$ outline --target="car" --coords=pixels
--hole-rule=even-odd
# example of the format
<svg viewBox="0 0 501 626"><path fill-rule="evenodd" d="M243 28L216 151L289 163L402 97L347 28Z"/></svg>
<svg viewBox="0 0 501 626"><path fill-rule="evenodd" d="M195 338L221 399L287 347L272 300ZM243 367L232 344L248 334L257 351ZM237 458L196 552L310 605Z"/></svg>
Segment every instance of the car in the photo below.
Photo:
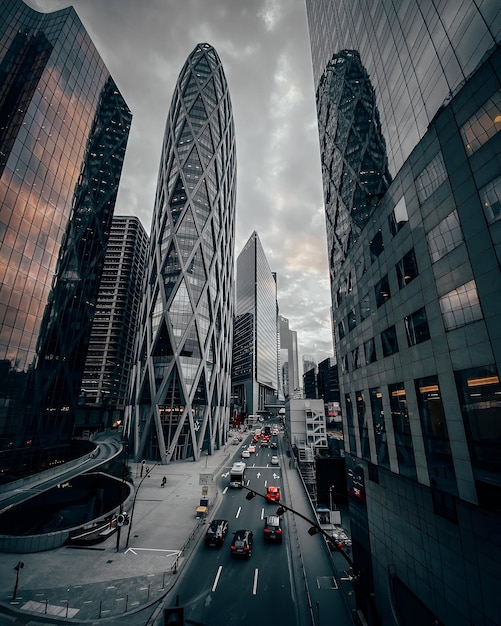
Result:
<svg viewBox="0 0 501 626"><path fill-rule="evenodd" d="M237 530L234 534L230 549L231 557L236 558L241 557L250 558L252 553L253 535L253 531L246 529L240 529L242 530Z"/></svg>
<svg viewBox="0 0 501 626"><path fill-rule="evenodd" d="M280 488L277 486L269 486L267 487L266 496L267 500L273 502L279 502L280 500Z"/></svg>
<svg viewBox="0 0 501 626"><path fill-rule="evenodd" d="M249 453L255 453L256 451L256 447L253 445L249 445L247 449Z"/></svg>
<svg viewBox="0 0 501 626"><path fill-rule="evenodd" d="M263 447L268 447L269 445L269 444L268 440L263 439L261 442L260 446Z"/></svg>
<svg viewBox="0 0 501 626"><path fill-rule="evenodd" d="M249 450L242 450L241 454L241 458L250 458L250 454Z"/></svg>
<svg viewBox="0 0 501 626"><path fill-rule="evenodd" d="M232 441L233 445L238 445L239 442L239 438L237 437L233 437Z"/></svg>
<svg viewBox="0 0 501 626"><path fill-rule="evenodd" d="M274 515L265 517L263 533L265 542L282 542L282 529L280 526L280 520L279 516Z"/></svg>
<svg viewBox="0 0 501 626"><path fill-rule="evenodd" d="M278 456L275 456L275 455L271 457L271 462L270 460L271 465L279 465L279 460Z"/></svg>
<svg viewBox="0 0 501 626"><path fill-rule="evenodd" d="M210 523L205 535L204 540L206 547L220 547L224 542L229 526L229 521L222 519L215 519Z"/></svg>

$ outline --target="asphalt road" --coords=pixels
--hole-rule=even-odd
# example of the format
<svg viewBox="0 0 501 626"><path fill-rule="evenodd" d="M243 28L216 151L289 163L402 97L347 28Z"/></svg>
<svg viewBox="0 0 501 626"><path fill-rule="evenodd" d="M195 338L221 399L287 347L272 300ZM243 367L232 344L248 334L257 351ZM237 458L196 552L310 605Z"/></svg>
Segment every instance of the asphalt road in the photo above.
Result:
<svg viewBox="0 0 501 626"><path fill-rule="evenodd" d="M224 495L216 517L229 520L229 532L223 545L219 548L206 548L202 540L193 555L189 565L169 598L171 604L175 604L176 595L184 609L187 622L213 626L224 624L246 625L255 624L257 616L262 626L281 624L305 624L301 619L301 603L306 618L304 597L297 597L289 566L291 556L291 545L287 538L280 544L265 543L263 538L264 516L276 513L277 505L260 498L246 499L247 491L224 486ZM247 484L257 491L265 492L267 484L281 485L281 469L269 465L272 450L260 449L252 456L246 472ZM250 529L255 533L251 558L237 559L231 557L230 549L233 533L239 529ZM287 537L287 520L283 519L282 526ZM227 478L222 476L223 485Z"/></svg>

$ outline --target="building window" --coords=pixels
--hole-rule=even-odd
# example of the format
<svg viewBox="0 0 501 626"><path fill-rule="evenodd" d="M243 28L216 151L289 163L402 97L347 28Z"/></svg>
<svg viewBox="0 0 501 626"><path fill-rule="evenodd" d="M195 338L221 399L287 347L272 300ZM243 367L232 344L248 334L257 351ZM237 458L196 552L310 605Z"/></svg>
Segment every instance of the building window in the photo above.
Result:
<svg viewBox="0 0 501 626"><path fill-rule="evenodd" d="M377 358L374 338L372 338L367 341L364 344L365 361L367 365L368 364L375 362Z"/></svg>
<svg viewBox="0 0 501 626"><path fill-rule="evenodd" d="M360 367L359 348L357 347L351 352L352 360L352 371L357 369Z"/></svg>
<svg viewBox="0 0 501 626"><path fill-rule="evenodd" d="M427 237L428 245L431 257L432 263L436 262L458 246L463 242L463 238L458 215L456 210L454 210L434 228L428 233Z"/></svg>
<svg viewBox="0 0 501 626"><path fill-rule="evenodd" d="M427 461L431 487L457 496L457 488L445 414L443 406L439 384L437 375L415 380L416 394Z"/></svg>
<svg viewBox="0 0 501 626"><path fill-rule="evenodd" d="M501 124L499 120L499 114L501 107L501 90L498 90L492 97L488 99L484 105L478 109L476 113L461 127L461 133L465 147L469 155L473 154L477 150L498 132L501 128Z"/></svg>
<svg viewBox="0 0 501 626"><path fill-rule="evenodd" d="M341 362L341 369L343 374L345 374L349 372L348 355L346 354L342 357Z"/></svg>
<svg viewBox="0 0 501 626"><path fill-rule="evenodd" d="M396 271L399 288L401 289L407 285L418 276L418 269L414 249L411 249L396 265Z"/></svg>
<svg viewBox="0 0 501 626"><path fill-rule="evenodd" d="M345 278L340 284L340 285L337 291L336 298L337 305L338 307L342 303L346 296L347 290L347 283Z"/></svg>
<svg viewBox="0 0 501 626"><path fill-rule="evenodd" d="M431 339L426 315L426 309L423 307L410 315L404 318L404 322L406 330L408 346L410 347Z"/></svg>
<svg viewBox="0 0 501 626"><path fill-rule="evenodd" d="M479 320L483 317L478 295L475 281L472 280L441 297L439 301L446 330L451 330Z"/></svg>
<svg viewBox="0 0 501 626"><path fill-rule="evenodd" d="M360 279L365 273L365 259L363 255L361 255L355 262L355 273L356 279Z"/></svg>
<svg viewBox="0 0 501 626"><path fill-rule="evenodd" d="M362 321L369 317L371 313L370 302L369 294L365 294L367 295L360 299L359 305L359 309L360 317L361 321Z"/></svg>
<svg viewBox="0 0 501 626"><path fill-rule="evenodd" d="M374 433L374 438L378 465L390 469L384 414L383 401L382 393L379 388L371 388L369 392L373 425Z"/></svg>
<svg viewBox="0 0 501 626"><path fill-rule="evenodd" d="M376 234L373 239L370 243L369 246L371 262L372 263L377 259L384 249L384 245L381 231L379 230Z"/></svg>
<svg viewBox="0 0 501 626"><path fill-rule="evenodd" d="M388 218L389 227L391 235L395 236L408 221L408 216L407 209L404 196L402 197L392 211Z"/></svg>
<svg viewBox="0 0 501 626"><path fill-rule="evenodd" d="M393 325L381 333L382 345L383 353L384 357L392 355L399 351L395 325Z"/></svg>
<svg viewBox="0 0 501 626"><path fill-rule="evenodd" d="M356 405L359 429L361 445L361 452L362 458L370 461L370 453L368 433L368 428L365 402L363 392L360 390L356 392Z"/></svg>
<svg viewBox="0 0 501 626"><path fill-rule="evenodd" d="M416 472L413 445L405 391L404 382L400 382L388 386L390 401L390 407L398 462L399 464L400 474L413 478L416 478Z"/></svg>
<svg viewBox="0 0 501 626"><path fill-rule="evenodd" d="M501 218L501 177L498 177L480 190L480 195L484 209L485 216L488 222L492 223Z"/></svg>
<svg viewBox="0 0 501 626"><path fill-rule="evenodd" d="M338 327L339 338L342 339L345 337L346 333L345 328L345 324L344 320L341 320L341 322L339 322Z"/></svg>
<svg viewBox="0 0 501 626"><path fill-rule="evenodd" d="M354 310L353 309L348 312L347 321L348 331L352 331L356 326L356 315Z"/></svg>
<svg viewBox="0 0 501 626"><path fill-rule="evenodd" d="M388 277L388 275L384 275L380 280L375 286L375 290L376 304L378 308L384 304L391 296L390 287Z"/></svg>
<svg viewBox="0 0 501 626"><path fill-rule="evenodd" d="M442 154L438 153L416 179L416 188L419 201L422 203L432 195L447 178L447 173L443 159Z"/></svg>
<svg viewBox="0 0 501 626"><path fill-rule="evenodd" d="M491 471L499 474L501 470L501 456L499 452L499 443L501 439L501 421L499 415L501 400L501 387L497 370L495 365L488 365L481 367L473 368L455 372L456 385L461 405L461 410L471 457L473 465L481 469Z"/></svg>
<svg viewBox="0 0 501 626"><path fill-rule="evenodd" d="M355 428L352 402L349 394L345 394L346 418L347 427L348 433L348 439L351 453L356 455L356 443Z"/></svg>

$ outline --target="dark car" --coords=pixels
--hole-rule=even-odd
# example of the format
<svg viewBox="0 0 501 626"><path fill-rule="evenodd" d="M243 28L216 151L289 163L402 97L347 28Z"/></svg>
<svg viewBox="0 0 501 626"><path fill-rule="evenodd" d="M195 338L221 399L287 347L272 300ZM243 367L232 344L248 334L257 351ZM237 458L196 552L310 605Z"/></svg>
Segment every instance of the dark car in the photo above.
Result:
<svg viewBox="0 0 501 626"><path fill-rule="evenodd" d="M277 516L267 516L264 521L265 521L264 528L264 541L282 542L282 529L280 526L280 518Z"/></svg>
<svg viewBox="0 0 501 626"><path fill-rule="evenodd" d="M232 557L241 557L250 558L252 553L253 533L251 530L242 529L235 532L233 538L232 543L230 549Z"/></svg>
<svg viewBox="0 0 501 626"><path fill-rule="evenodd" d="M212 521L209 526L206 532L204 540L206 546L211 546L218 547L222 545L224 541L226 535L228 531L229 524L227 520L218 519Z"/></svg>

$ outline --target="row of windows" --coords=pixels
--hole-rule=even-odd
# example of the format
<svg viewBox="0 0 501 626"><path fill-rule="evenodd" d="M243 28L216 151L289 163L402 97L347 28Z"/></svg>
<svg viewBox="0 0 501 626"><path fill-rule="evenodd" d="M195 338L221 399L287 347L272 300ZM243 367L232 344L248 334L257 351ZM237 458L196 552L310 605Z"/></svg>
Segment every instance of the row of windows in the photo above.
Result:
<svg viewBox="0 0 501 626"><path fill-rule="evenodd" d="M446 331L450 331L482 319L483 315L475 281L471 280L439 298L442 317ZM425 306L408 315L403 320L408 347L412 347L430 339L430 333ZM393 325L381 332L381 349L383 357L391 356L399 351L399 347L396 326ZM360 348L356 347L350 355L346 354L341 358L341 365L343 374L355 370L364 365ZM363 353L366 365L377 361L377 356L374 338L370 338L363 346ZM355 324L354 317L348 315L348 326Z"/></svg>
<svg viewBox="0 0 501 626"><path fill-rule="evenodd" d="M350 394L345 395L345 412L350 452L390 470L388 424L390 418L399 473L416 478L416 468L412 432L416 433L416 428L411 429L411 422L416 412L419 417L431 487L450 493L456 494L456 483L448 432L445 406L442 401L442 391L438 375L433 375L405 383L399 382L386 386L356 391L354 405ZM501 424L497 416L501 387L496 366L492 364L453 372L458 402L460 407L471 459L474 469L497 473L501 470L501 460L498 453L498 442L501 437ZM372 456L370 448L371 440L374 446Z"/></svg>
<svg viewBox="0 0 501 626"><path fill-rule="evenodd" d="M410 249L399 261L395 266L398 287L401 289L409 284L419 275L414 249ZM384 275L377 283L374 288L376 307L378 308L384 304L391 296L390 285L388 275ZM338 332L341 340L346 334L346 329L350 332L357 326L357 315L354 308L349 311L346 320L341 321L338 325ZM360 298L358 305L358 314L361 321L369 317L372 310L370 297L368 293Z"/></svg>

